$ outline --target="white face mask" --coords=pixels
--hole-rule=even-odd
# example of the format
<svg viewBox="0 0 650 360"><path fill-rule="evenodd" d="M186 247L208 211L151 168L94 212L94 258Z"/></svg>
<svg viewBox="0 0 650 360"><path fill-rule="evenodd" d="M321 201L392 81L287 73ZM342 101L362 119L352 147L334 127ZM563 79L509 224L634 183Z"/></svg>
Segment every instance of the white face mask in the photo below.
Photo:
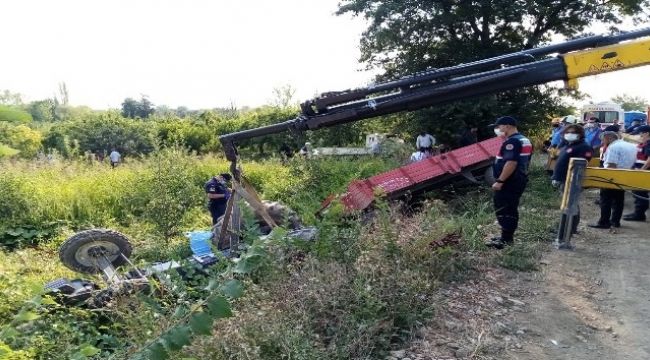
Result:
<svg viewBox="0 0 650 360"><path fill-rule="evenodd" d="M498 128L494 128L494 132L496 136L500 137L505 135L505 133Z"/></svg>
<svg viewBox="0 0 650 360"><path fill-rule="evenodd" d="M578 134L570 133L564 135L564 139L569 142L573 142L578 140L579 139L579 135Z"/></svg>

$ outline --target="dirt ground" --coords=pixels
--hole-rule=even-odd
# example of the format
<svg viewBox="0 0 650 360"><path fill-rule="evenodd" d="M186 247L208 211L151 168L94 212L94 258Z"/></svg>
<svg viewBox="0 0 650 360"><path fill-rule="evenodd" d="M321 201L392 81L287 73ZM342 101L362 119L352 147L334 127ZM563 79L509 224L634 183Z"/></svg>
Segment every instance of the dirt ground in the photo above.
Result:
<svg viewBox="0 0 650 360"><path fill-rule="evenodd" d="M538 360L563 359L650 359L650 222L622 222L622 227L613 231L587 228L586 224L597 219L598 206L593 203L597 196L597 190L590 190L584 194L581 207L583 212L580 233L573 238L574 251L556 250L550 246L542 258L539 271L527 273L515 272L500 268L485 268L481 277L461 284L453 284L442 292L438 300L441 305L435 322L419 330L409 348L392 352L388 359L418 360L431 359L534 359ZM632 196L626 195L626 214L632 205Z"/></svg>

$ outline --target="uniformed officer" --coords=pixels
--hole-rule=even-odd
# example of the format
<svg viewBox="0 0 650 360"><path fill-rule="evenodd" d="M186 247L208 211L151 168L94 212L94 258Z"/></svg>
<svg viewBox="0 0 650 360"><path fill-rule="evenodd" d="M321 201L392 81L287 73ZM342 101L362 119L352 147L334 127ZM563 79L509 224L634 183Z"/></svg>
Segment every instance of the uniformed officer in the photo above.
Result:
<svg viewBox="0 0 650 360"><path fill-rule="evenodd" d="M223 173L213 177L207 182L204 187L206 193L209 200L208 206L212 217L212 224L215 225L220 217L225 214L227 202L231 194L226 182L231 180L231 175L227 173Z"/></svg>
<svg viewBox="0 0 650 360"><path fill-rule="evenodd" d="M636 128L633 134L641 136L641 141L637 148L637 155L634 169L643 170L650 170L650 125L641 125ZM633 191L635 198L634 202L635 206L634 212L629 214L624 215L623 220L628 221L646 221L646 211L648 210L650 203L648 199L649 193L646 191Z"/></svg>
<svg viewBox="0 0 650 360"><path fill-rule="evenodd" d="M553 174L552 179L552 186L559 187L562 192L563 190L567 175L569 164L571 158L583 158L589 161L593 155L593 148L586 142L585 129L581 126L572 124L566 126L563 130L563 139L567 144L559 154ZM571 230L573 234L577 233L577 229L580 219L580 211L578 207L578 212L573 218Z"/></svg>
<svg viewBox="0 0 650 360"><path fill-rule="evenodd" d="M504 116L497 119L496 123L492 125L496 135L506 139L500 149L493 167L493 173L496 181L492 186L494 193L494 204L497 220L501 227L501 236L493 239L487 245L501 250L504 246L513 244L513 237L518 225L519 216L518 209L520 198L524 191L528 181L528 169L533 149L531 141L518 132L516 119L510 116Z"/></svg>

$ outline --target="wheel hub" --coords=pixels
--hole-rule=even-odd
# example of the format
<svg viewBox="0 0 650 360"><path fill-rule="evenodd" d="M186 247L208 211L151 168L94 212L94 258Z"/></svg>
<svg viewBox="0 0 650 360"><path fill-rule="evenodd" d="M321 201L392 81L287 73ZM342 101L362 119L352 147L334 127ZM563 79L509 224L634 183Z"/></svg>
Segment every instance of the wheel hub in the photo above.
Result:
<svg viewBox="0 0 650 360"><path fill-rule="evenodd" d="M75 253L75 259L81 264L85 266L93 267L97 265L97 259L104 257L111 263L115 261L121 254L118 245L108 241L97 240L81 246Z"/></svg>

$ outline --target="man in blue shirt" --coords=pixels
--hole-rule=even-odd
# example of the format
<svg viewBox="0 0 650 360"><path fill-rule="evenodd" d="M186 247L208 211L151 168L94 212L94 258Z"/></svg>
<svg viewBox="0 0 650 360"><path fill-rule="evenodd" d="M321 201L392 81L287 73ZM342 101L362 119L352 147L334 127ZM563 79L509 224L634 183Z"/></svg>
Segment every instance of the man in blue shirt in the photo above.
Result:
<svg viewBox="0 0 650 360"><path fill-rule="evenodd" d="M513 237L518 225L519 216L518 209L520 198L524 191L528 181L528 169L533 150L531 141L518 132L516 119L509 116L499 117L493 126L496 135L505 138L493 166L493 173L496 181L492 186L494 193L494 204L497 220L501 227L501 236L493 239L487 245L501 250L504 246L513 244Z"/></svg>
<svg viewBox="0 0 650 360"><path fill-rule="evenodd" d="M551 136L551 142L550 147L555 148L559 147L559 146L562 141L562 131L563 125L559 122L559 118L557 122L553 121L552 126L553 128Z"/></svg>
<svg viewBox="0 0 650 360"><path fill-rule="evenodd" d="M231 180L231 175L227 173L222 173L209 180L204 186L205 191L209 200L208 207L212 217L212 224L215 225L220 217L225 214L227 202L231 194L226 182Z"/></svg>
<svg viewBox="0 0 650 360"><path fill-rule="evenodd" d="M601 146L602 142L600 138L602 131L600 127L598 119L592 116L587 122L584 128L585 132L585 141L593 150L594 154L598 154Z"/></svg>

